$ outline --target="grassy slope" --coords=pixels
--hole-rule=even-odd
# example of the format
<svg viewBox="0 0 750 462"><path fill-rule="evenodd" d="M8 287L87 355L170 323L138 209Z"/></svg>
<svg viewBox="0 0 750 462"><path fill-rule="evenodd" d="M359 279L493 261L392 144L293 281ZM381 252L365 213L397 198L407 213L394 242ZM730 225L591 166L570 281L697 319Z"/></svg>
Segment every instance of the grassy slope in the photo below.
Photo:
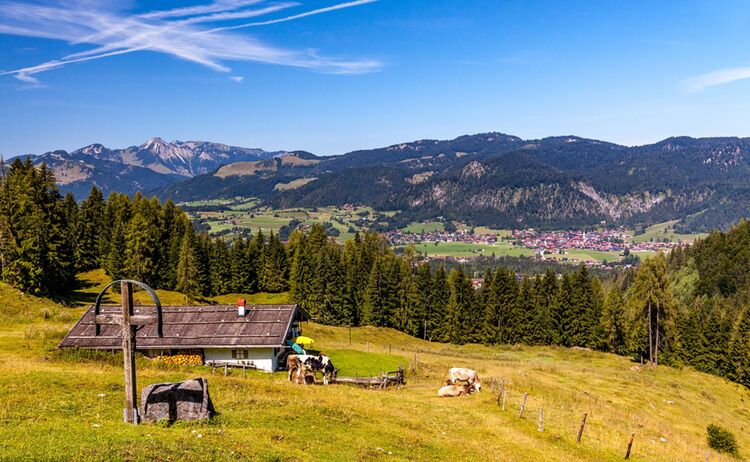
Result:
<svg viewBox="0 0 750 462"><path fill-rule="evenodd" d="M652 240L662 241L665 238L672 242L679 241L691 242L696 239L705 237L708 233L681 234L674 232L673 227L679 220L674 220L653 225L647 228L643 234L633 237L633 242L646 242Z"/></svg>
<svg viewBox="0 0 750 462"><path fill-rule="evenodd" d="M345 386L296 386L287 382L284 374L212 375L207 368L170 368L139 361L139 389L150 383L208 376L212 398L221 415L209 424L178 424L170 428L152 425L128 426L120 423L123 391L122 372L117 358L77 359L51 350L81 313L83 308L67 308L42 299L21 296L15 291L0 283L0 306L14 314L0 319L0 460L172 460L185 457L194 460L522 460L621 460L631 430L637 433L632 460L706 460L705 426L713 421L733 429L745 455L750 451L750 392L724 380L691 371L661 367L656 370L637 368L624 357L558 348L452 346L423 342L389 329L353 328L351 345L348 329L309 324L304 333L316 339L316 346L331 355L343 375L367 375L413 363L416 352L416 372L410 372L404 389L381 392ZM434 395L448 367L458 365L474 367L485 380L485 391L467 398L439 399ZM488 386L489 376L508 380L507 411L500 411ZM589 412L588 423L581 446L573 441L582 412ZM522 393L530 393L524 418L516 418ZM545 433L536 432L538 407L544 406ZM711 461L730 460L712 453Z"/></svg>

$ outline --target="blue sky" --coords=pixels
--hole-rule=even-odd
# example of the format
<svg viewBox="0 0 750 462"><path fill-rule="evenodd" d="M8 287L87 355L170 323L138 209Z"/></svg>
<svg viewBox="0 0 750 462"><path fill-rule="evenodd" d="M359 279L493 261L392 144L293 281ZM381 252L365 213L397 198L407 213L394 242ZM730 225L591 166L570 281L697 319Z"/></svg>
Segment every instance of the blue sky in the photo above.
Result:
<svg viewBox="0 0 750 462"><path fill-rule="evenodd" d="M268 149L304 149L324 155L424 138L449 138L468 133L499 131L528 138L571 134L633 145L652 142L670 136L750 136L750 39L750 5L745 1L642 1L266 0L121 1L107 0L0 1L0 153L4 156L77 148L98 141L110 147L127 147L157 135L167 140L203 140Z"/></svg>

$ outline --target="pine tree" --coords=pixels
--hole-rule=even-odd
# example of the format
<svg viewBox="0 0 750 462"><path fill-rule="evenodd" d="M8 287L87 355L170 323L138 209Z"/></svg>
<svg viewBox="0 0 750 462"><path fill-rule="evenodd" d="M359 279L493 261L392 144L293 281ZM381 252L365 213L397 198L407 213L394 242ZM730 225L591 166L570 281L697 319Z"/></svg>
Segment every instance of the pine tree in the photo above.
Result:
<svg viewBox="0 0 750 462"><path fill-rule="evenodd" d="M430 315L427 319L427 338L432 341L449 342L448 305L451 295L447 274L443 265L440 265L436 271L434 281L430 304L431 308Z"/></svg>
<svg viewBox="0 0 750 462"><path fill-rule="evenodd" d="M396 306L393 318L393 327L410 335L415 336L419 334L421 321L421 306L418 304L416 283L411 270L411 265L409 260L404 258L399 258L396 262L394 269L397 275L397 297Z"/></svg>
<svg viewBox="0 0 750 462"><path fill-rule="evenodd" d="M262 291L277 293L287 290L288 270L287 255L277 235L275 235L272 231L266 245L261 263L259 278Z"/></svg>
<svg viewBox="0 0 750 462"><path fill-rule="evenodd" d="M232 290L232 270L229 249L226 242L222 239L215 239L211 245L210 264L211 294L216 295L230 293Z"/></svg>
<svg viewBox="0 0 750 462"><path fill-rule="evenodd" d="M461 268L451 270L448 280L448 284L450 288L450 296L447 308L447 338L452 343L463 344L472 341L477 333L474 330L476 319L480 318L474 310L475 306L474 299L474 290L470 280Z"/></svg>
<svg viewBox="0 0 750 462"><path fill-rule="evenodd" d="M497 284L499 283L498 278L497 279L490 268L484 273L483 283L477 295L480 307L483 307L483 315L482 328L479 340L483 343L488 344L499 343L500 339L499 326L500 328L499 307L498 294L499 292Z"/></svg>
<svg viewBox="0 0 750 462"><path fill-rule="evenodd" d="M126 245L125 241L124 226L122 222L116 221L110 237L109 245L104 262L105 272L114 280L124 279L127 276L125 262L125 249Z"/></svg>
<svg viewBox="0 0 750 462"><path fill-rule="evenodd" d="M581 265L578 270L570 279L570 288L571 292L570 297L569 313L571 317L570 321L567 326L568 342L570 346L594 347L596 342L596 327L600 319L600 315L592 286L592 282L585 265Z"/></svg>
<svg viewBox="0 0 750 462"><path fill-rule="evenodd" d="M230 252L232 279L232 291L239 293L250 293L253 283L253 273L252 264L249 260L248 255L248 248L246 240L241 235L232 242Z"/></svg>
<svg viewBox="0 0 750 462"><path fill-rule="evenodd" d="M745 386L750 388L750 309L746 306L739 314L734 324L729 344L730 372L728 376L732 380Z"/></svg>
<svg viewBox="0 0 750 462"><path fill-rule="evenodd" d="M646 357L651 364L658 365L660 354L664 354L668 361L679 354L679 346L675 323L675 312L667 274L667 264L664 255L660 253L644 261L638 269L633 284L628 290L631 315L631 321L629 339L629 349L635 357Z"/></svg>
<svg viewBox="0 0 750 462"><path fill-rule="evenodd" d="M573 346L571 335L574 319L573 314L574 310L575 296L572 285L572 277L567 273L562 275L561 282L559 288L559 294L553 315L553 344L564 346Z"/></svg>
<svg viewBox="0 0 750 462"><path fill-rule="evenodd" d="M176 273L177 279L176 290L184 295L186 299L186 304L192 304L195 297L199 292L198 270L196 266L196 262L193 250L193 242L194 238L192 229L188 229L183 236L180 251L178 264Z"/></svg>
<svg viewBox="0 0 750 462"><path fill-rule="evenodd" d="M419 266L415 279L415 307L413 315L413 319L419 325L415 335L420 338L426 339L426 329L427 321L433 318L433 310L436 308L431 305L434 288L434 282L431 270L429 264L424 263Z"/></svg>
<svg viewBox="0 0 750 462"><path fill-rule="evenodd" d="M23 291L52 294L65 292L70 289L75 273L75 260L72 246L70 217L76 201L66 206L56 187L53 173L43 165L36 168L28 158L24 160L16 159L9 169L2 168L0 194L0 249L3 280Z"/></svg>
<svg viewBox="0 0 750 462"><path fill-rule="evenodd" d="M143 214L137 212L128 225L125 234L125 273L132 278L150 285L154 284L151 277L154 274L155 264L155 250L157 242L152 222Z"/></svg>
<svg viewBox="0 0 750 462"><path fill-rule="evenodd" d="M383 295L385 283L384 269L379 259L374 262L368 279L362 312L362 325L372 325L376 326L384 324L382 310L385 303L383 299Z"/></svg>
<svg viewBox="0 0 750 462"><path fill-rule="evenodd" d="M556 316L558 312L558 305L559 289L557 281L557 275L549 268L543 277L537 277L535 284L535 306L529 336L529 343L537 345L551 345L554 341L555 337L555 324L553 324L553 316Z"/></svg>
<svg viewBox="0 0 750 462"><path fill-rule="evenodd" d="M91 189L89 196L81 203L78 215L75 243L76 266L83 271L90 270L96 268L99 262L99 245L100 235L103 225L105 204L102 193L94 184Z"/></svg>
<svg viewBox="0 0 750 462"><path fill-rule="evenodd" d="M526 276L522 282L519 289L518 306L516 319L515 332L516 342L521 342L527 344L532 344L534 330L533 326L537 312L537 296L534 283Z"/></svg>
<svg viewBox="0 0 750 462"><path fill-rule="evenodd" d="M609 291L604 306L602 320L602 328L604 335L606 350L616 354L623 354L626 352L625 303L619 288L615 287Z"/></svg>

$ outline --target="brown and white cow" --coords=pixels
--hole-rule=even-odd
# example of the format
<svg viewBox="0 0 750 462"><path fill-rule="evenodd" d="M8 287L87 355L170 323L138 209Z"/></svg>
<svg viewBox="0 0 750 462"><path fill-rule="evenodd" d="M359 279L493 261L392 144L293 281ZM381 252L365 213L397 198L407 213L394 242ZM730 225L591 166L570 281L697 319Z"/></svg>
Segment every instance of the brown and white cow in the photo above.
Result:
<svg viewBox="0 0 750 462"><path fill-rule="evenodd" d="M467 396L471 394L474 389L471 385L466 384L462 385L447 385L440 388L437 395L439 397L454 397Z"/></svg>
<svg viewBox="0 0 750 462"><path fill-rule="evenodd" d="M296 372L295 379L295 383L300 383L300 378L304 384L308 384L305 378L308 374L315 374L315 372L321 372L324 385L328 385L330 379L336 376L337 371L329 357L320 353L319 355L290 355L287 359L287 367L290 381L292 381L292 374Z"/></svg>
<svg viewBox="0 0 750 462"><path fill-rule="evenodd" d="M472 387L474 391L481 392L481 380L478 375L474 370L466 368L451 368L449 371L448 383L455 385L458 381L463 382Z"/></svg>
<svg viewBox="0 0 750 462"><path fill-rule="evenodd" d="M300 355L293 354L287 356L287 360L288 380L290 381L294 380L292 379L293 373L295 377L294 382L299 384L299 371L301 370L302 364L300 359Z"/></svg>

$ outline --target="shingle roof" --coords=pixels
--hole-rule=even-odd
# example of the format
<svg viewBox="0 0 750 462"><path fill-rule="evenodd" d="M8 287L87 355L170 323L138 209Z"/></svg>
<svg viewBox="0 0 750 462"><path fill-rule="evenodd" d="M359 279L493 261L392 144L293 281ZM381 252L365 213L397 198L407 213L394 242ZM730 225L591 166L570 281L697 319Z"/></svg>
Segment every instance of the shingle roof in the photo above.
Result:
<svg viewBox="0 0 750 462"><path fill-rule="evenodd" d="M239 317L236 305L213 305L209 306L166 306L162 307L163 327L163 337L158 337L154 323L139 328L136 335L136 349L228 347L270 347L283 346L289 327L293 320L303 320L307 316L295 305L247 305L247 315ZM100 349L119 349L122 344L121 336L122 328L118 325L101 325L100 334L96 335L92 305L60 343L60 348L73 347ZM121 314L121 306L101 306L100 314ZM134 307L134 314L154 314L154 307L139 307Z"/></svg>

